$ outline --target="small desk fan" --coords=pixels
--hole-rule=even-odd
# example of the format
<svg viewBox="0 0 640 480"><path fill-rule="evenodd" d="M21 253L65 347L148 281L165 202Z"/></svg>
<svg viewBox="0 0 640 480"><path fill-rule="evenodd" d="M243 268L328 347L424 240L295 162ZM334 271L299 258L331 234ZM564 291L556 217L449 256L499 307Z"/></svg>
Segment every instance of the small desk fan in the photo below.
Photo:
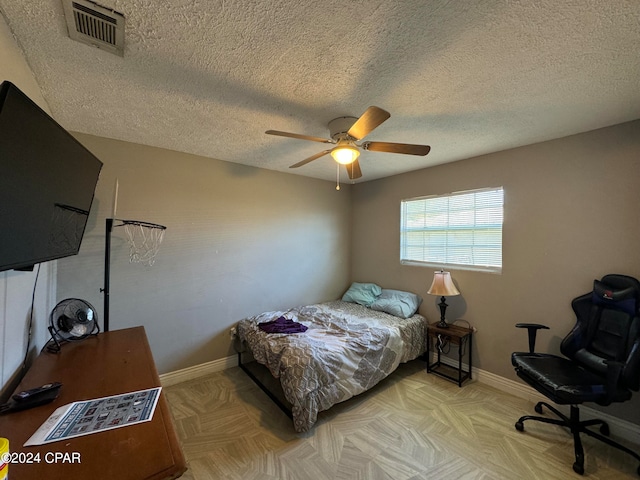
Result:
<svg viewBox="0 0 640 480"><path fill-rule="evenodd" d="M90 303L84 300L75 298L69 298L59 302L54 308L50 315L50 324L48 328L54 344L48 347L49 351L59 352L61 343L62 342L82 340L90 335L99 333L96 310Z"/></svg>

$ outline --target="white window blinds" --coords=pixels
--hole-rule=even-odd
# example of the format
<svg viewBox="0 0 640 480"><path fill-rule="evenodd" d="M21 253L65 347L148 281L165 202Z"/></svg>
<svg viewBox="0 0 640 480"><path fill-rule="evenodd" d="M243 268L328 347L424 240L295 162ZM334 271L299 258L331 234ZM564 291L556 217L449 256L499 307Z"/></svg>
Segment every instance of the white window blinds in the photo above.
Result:
<svg viewBox="0 0 640 480"><path fill-rule="evenodd" d="M401 226L400 239L401 247L400 258L402 263L414 263L440 267L451 267L500 272L502 265L503 187L410 199L401 201Z"/></svg>

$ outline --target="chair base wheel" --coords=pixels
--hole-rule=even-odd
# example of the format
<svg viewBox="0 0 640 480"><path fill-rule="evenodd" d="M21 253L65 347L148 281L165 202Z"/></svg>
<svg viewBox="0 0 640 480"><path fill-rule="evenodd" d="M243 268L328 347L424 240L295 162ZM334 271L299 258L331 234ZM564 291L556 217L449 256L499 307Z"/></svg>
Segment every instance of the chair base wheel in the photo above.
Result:
<svg viewBox="0 0 640 480"><path fill-rule="evenodd" d="M530 420L560 426L569 429L573 437L575 460L572 466L575 473L583 476L585 471L584 464L584 452L580 436L584 434L591 437L632 456L638 461L640 461L640 454L633 451L610 438L610 425L600 419L593 419L580 421L579 410L577 405L571 405L570 415L567 416L549 404L544 402L539 402L535 407L536 412L541 412L543 408L555 414L558 418L549 418L541 416L536 416L526 415L519 418L514 424L516 431L524 432L524 422ZM640 466L637 466L637 473L640 477ZM598 427L599 433L594 429Z"/></svg>
<svg viewBox="0 0 640 480"><path fill-rule="evenodd" d="M584 467L576 462L573 465L573 470L577 473L581 475L585 474L584 473Z"/></svg>

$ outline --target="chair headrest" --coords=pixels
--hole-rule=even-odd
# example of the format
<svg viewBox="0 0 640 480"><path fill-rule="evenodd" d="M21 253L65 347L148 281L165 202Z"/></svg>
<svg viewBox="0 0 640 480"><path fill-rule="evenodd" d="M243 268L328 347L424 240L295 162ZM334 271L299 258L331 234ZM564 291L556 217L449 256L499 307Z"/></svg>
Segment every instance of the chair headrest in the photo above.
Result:
<svg viewBox="0 0 640 480"><path fill-rule="evenodd" d="M610 308L628 313L631 317L636 316L638 307L638 296L640 292L637 285L631 285L624 287L620 285L615 286L609 283L605 283L604 281L594 280L594 285L592 297L592 302L597 305L600 305L606 308Z"/></svg>

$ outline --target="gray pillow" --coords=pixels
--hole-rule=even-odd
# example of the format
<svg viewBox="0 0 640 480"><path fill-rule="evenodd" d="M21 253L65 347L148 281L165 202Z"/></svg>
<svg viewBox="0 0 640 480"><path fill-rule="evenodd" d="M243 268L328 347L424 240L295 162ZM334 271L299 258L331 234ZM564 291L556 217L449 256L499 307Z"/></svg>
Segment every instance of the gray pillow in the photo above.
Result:
<svg viewBox="0 0 640 480"><path fill-rule="evenodd" d="M368 306L381 294L382 290L380 286L372 283L361 283L353 282L349 289L345 293L342 298L343 301L360 304L361 305Z"/></svg>
<svg viewBox="0 0 640 480"><path fill-rule="evenodd" d="M384 312L402 318L408 318L412 316L417 312L418 308L422 302L422 298L419 296L410 292L387 289L382 289L381 294L370 304L370 308L374 310Z"/></svg>

